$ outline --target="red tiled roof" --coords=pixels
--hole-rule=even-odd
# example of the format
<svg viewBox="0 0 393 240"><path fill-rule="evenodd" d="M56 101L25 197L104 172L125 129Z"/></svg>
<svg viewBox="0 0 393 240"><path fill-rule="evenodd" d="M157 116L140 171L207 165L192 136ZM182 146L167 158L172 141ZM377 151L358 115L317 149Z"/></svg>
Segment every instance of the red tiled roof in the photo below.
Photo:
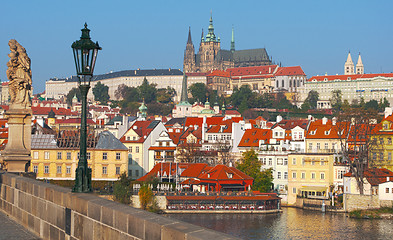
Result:
<svg viewBox="0 0 393 240"><path fill-rule="evenodd" d="M32 107L32 111L34 115L48 115L48 113L52 110L53 110L56 116L77 116L78 114L78 113L71 110L72 109L61 108L47 107Z"/></svg>
<svg viewBox="0 0 393 240"><path fill-rule="evenodd" d="M209 76L207 77L212 76L226 77L229 78L230 76L230 74L228 72L220 70L214 70L206 76Z"/></svg>
<svg viewBox="0 0 393 240"><path fill-rule="evenodd" d="M196 178L200 177L198 176L205 172L209 170L207 170L208 165L205 163L196 163L191 165L182 172L181 177Z"/></svg>
<svg viewBox="0 0 393 240"><path fill-rule="evenodd" d="M261 66L243 67L233 68L229 68L225 71L229 72L232 78L236 76L249 76L253 75L255 76L272 75L278 66L279 65L268 65L266 66Z"/></svg>
<svg viewBox="0 0 393 240"><path fill-rule="evenodd" d="M385 168L369 168L364 171L364 176L367 180L372 186L376 186L382 183L387 182L387 177L388 177L393 180L393 172ZM345 174L344 177L352 177L352 173L350 172L349 172Z"/></svg>
<svg viewBox="0 0 393 240"><path fill-rule="evenodd" d="M273 128L277 126L279 126L283 128L284 129L289 130L295 128L297 126L301 127L301 128L305 129L307 128L308 120L304 119L300 119L302 120L282 120L278 123L275 124Z"/></svg>
<svg viewBox="0 0 393 240"><path fill-rule="evenodd" d="M2 86L8 86L9 84L8 80L7 82L2 82Z"/></svg>
<svg viewBox="0 0 393 240"><path fill-rule="evenodd" d="M210 73L208 72L191 72L193 73L190 72L185 74L188 76L205 76Z"/></svg>
<svg viewBox="0 0 393 240"><path fill-rule="evenodd" d="M382 77L386 77L388 78L393 77L393 73L379 73L375 74L363 74L343 75L338 75L318 76L314 76L310 78L307 80L308 82L319 81L327 81L342 80L340 81L355 80L369 78Z"/></svg>
<svg viewBox="0 0 393 240"><path fill-rule="evenodd" d="M203 122L203 118L199 117L188 117L186 118L185 127L193 125L191 126L197 125L200 127L202 127ZM208 117L206 118L206 122L208 126L208 127L212 125L216 125L220 124L220 123L224 117L220 116L217 116L213 117Z"/></svg>
<svg viewBox="0 0 393 240"><path fill-rule="evenodd" d="M139 181L146 181L148 178L153 177L168 176L175 177L177 171L179 171L179 173L182 169L186 169L183 172L187 170L193 164L187 163L175 163L166 162L162 163L158 163L154 166L152 170L144 176L136 180Z"/></svg>
<svg viewBox="0 0 393 240"><path fill-rule="evenodd" d="M270 200L275 200L282 199L274 195L268 195L248 196L195 196L191 195L189 196L166 196L167 200L175 200L192 201L211 200L209 201L217 200L232 201L230 200L241 201L248 201L246 200L253 201L258 201L265 200L263 201Z"/></svg>
<svg viewBox="0 0 393 240"><path fill-rule="evenodd" d="M147 150L176 150L176 147L160 146L152 146Z"/></svg>
<svg viewBox="0 0 393 240"><path fill-rule="evenodd" d="M272 138L272 130L270 129L264 129L254 128L252 129L247 129L243 135L243 136L240 142L239 143L238 147L259 147L259 140L264 140L266 144L267 141Z"/></svg>
<svg viewBox="0 0 393 240"><path fill-rule="evenodd" d="M217 165L205 173L202 174L198 177L201 181L206 180L252 180L253 178L243 173L237 169L233 167L229 167L225 165ZM230 179L230 174L232 174L232 176Z"/></svg>
<svg viewBox="0 0 393 240"><path fill-rule="evenodd" d="M327 120L325 124L323 124L323 120L316 120L312 122L311 122L307 132L306 138L313 139L338 139L343 138L346 136L349 129L350 123L342 122L336 123L338 124L333 125L331 120ZM337 133L342 132L341 135Z"/></svg>
<svg viewBox="0 0 393 240"><path fill-rule="evenodd" d="M56 119L55 122L57 124L80 124L81 122L81 118L71 118L69 119ZM88 118L87 120L87 124L90 125L96 125L97 123L91 119Z"/></svg>
<svg viewBox="0 0 393 240"><path fill-rule="evenodd" d="M274 75L277 76L296 76L300 75L305 76L307 75L305 74L300 66L293 66L291 67L279 67L277 71Z"/></svg>
<svg viewBox="0 0 393 240"><path fill-rule="evenodd" d="M120 140L122 143L129 142L137 142L142 143L146 140L145 136L147 137L153 129L151 128L147 128L151 123L153 121L136 121L129 129L127 132L131 129L137 133L139 137L139 139L135 140L126 140L126 138L124 134L120 139Z"/></svg>

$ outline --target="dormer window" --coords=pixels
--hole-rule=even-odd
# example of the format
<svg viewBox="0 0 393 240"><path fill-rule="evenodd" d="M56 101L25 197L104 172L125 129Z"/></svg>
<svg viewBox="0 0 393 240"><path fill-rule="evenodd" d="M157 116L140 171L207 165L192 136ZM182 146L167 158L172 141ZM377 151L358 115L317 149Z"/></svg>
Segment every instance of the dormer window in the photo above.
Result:
<svg viewBox="0 0 393 240"><path fill-rule="evenodd" d="M384 123L383 125L383 129L388 129L389 127L388 123Z"/></svg>
<svg viewBox="0 0 393 240"><path fill-rule="evenodd" d="M232 173L228 173L228 178L232 179L233 178L233 174Z"/></svg>

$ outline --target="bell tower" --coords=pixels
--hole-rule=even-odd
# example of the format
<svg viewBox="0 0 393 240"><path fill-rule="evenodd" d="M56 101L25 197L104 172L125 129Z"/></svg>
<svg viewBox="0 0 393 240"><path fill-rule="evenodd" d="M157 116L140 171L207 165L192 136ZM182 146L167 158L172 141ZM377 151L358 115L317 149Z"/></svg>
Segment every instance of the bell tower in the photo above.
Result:
<svg viewBox="0 0 393 240"><path fill-rule="evenodd" d="M351 75L355 73L354 70L354 64L352 60L350 52L348 54L347 60L344 65L344 74L347 75Z"/></svg>
<svg viewBox="0 0 393 240"><path fill-rule="evenodd" d="M195 50L194 46L192 42L191 35L190 27L189 26L188 41L187 39L186 49L184 53L184 57L183 70L185 72L191 72L195 71Z"/></svg>

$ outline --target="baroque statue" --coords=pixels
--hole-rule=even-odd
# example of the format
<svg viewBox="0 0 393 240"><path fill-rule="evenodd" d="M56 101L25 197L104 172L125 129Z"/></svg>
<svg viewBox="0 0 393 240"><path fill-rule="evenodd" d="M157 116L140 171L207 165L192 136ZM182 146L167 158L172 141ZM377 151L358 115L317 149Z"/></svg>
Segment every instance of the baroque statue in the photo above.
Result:
<svg viewBox="0 0 393 240"><path fill-rule="evenodd" d="M7 69L6 73L9 80L9 92L11 104L11 108L26 108L31 107L31 98L30 100L32 82L31 61L26 52L25 48L20 45L15 39L11 39L8 44L12 52L7 55L11 58L7 64L8 69Z"/></svg>

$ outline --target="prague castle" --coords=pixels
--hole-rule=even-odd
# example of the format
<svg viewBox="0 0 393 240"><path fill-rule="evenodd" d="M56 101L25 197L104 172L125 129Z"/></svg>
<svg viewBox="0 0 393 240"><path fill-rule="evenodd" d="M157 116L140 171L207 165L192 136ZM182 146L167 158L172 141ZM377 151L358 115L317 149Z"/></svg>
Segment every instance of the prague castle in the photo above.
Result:
<svg viewBox="0 0 393 240"><path fill-rule="evenodd" d="M211 15L207 34L204 37L203 29L199 49L197 54L195 54L195 49L192 41L190 28L189 31L188 38L184 55L184 61L183 68L184 72L206 72L217 69L220 70L226 70L227 68L257 66L271 65L272 61L269 57L265 48L241 50L235 50L234 31L232 27L232 36L230 50L221 49L220 38L215 36L212 17Z"/></svg>

